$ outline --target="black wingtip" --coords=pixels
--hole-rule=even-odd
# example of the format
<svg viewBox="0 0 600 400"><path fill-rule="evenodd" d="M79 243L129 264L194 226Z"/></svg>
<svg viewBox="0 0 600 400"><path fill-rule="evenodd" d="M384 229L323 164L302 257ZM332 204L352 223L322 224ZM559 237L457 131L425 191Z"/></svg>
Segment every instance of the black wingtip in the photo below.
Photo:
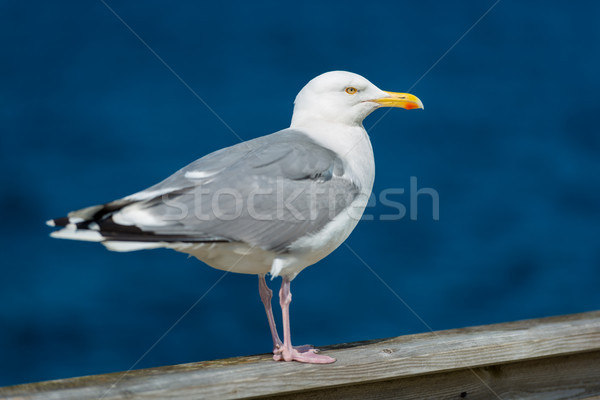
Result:
<svg viewBox="0 0 600 400"><path fill-rule="evenodd" d="M46 222L47 225L53 227L63 227L67 226L70 222L68 217L60 217L62 218L51 219L47 221Z"/></svg>

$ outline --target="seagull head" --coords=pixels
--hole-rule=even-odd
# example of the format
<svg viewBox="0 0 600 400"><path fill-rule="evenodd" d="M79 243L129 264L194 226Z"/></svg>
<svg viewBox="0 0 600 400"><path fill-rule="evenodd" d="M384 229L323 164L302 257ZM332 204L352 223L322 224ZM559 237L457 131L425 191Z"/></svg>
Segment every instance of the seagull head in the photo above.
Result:
<svg viewBox="0 0 600 400"><path fill-rule="evenodd" d="M299 93L295 100L291 127L300 127L323 123L336 123L351 126L361 125L363 120L374 110L381 107L398 107L408 109L424 108L422 103L416 96L406 93L387 92L382 90L360 75L344 71L332 71L320 75L309 81Z"/></svg>

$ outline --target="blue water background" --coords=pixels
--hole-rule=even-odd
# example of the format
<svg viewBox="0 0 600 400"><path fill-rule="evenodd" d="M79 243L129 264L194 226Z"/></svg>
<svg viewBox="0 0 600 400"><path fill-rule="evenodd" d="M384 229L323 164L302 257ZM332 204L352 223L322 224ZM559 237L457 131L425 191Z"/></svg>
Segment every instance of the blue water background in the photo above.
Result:
<svg viewBox="0 0 600 400"><path fill-rule="evenodd" d="M176 252L157 250L121 254L108 251L98 244L50 239L44 221L75 209L115 199L152 185L194 159L240 140L263 135L289 126L294 95L309 79L325 71L340 69L362 74L384 90L410 91L424 100L425 111L378 110L366 120L377 160L376 195L389 188L405 188L407 192L392 198L409 207L409 177L417 177L419 188L434 188L440 195L440 220L432 219L431 197L418 197L418 219L381 220L380 216L394 211L379 202L368 211L374 220L361 222L347 242L329 257L301 273L293 283L292 332L295 343L331 344L452 328L600 309L600 2L502 1L473 27L494 1L312 2L106 1L155 52L156 56L100 1L0 2L0 385L12 384L268 352L272 344L254 276L229 274L216 284L223 273Z"/></svg>

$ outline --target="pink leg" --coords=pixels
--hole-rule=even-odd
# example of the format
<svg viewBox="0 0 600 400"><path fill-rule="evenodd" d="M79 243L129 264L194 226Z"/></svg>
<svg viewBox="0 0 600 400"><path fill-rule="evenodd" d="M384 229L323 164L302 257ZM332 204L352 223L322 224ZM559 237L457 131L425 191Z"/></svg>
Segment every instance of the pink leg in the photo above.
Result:
<svg viewBox="0 0 600 400"><path fill-rule="evenodd" d="M272 296L272 291L267 285L265 279L265 275L259 275L259 291L261 299L265 308L266 313L268 318L270 330L272 335L273 343L273 351L279 348L282 344L277 331L272 310L271 302Z"/></svg>
<svg viewBox="0 0 600 400"><path fill-rule="evenodd" d="M289 279L284 277L282 281L282 285L280 291L280 303L282 310L284 337L284 343L274 351L274 360L279 361L296 361L308 363L332 363L336 361L335 359L324 355L317 354L318 350L314 349L302 350L293 347L291 343L290 321L289 314L289 308L292 298L290 287L291 283Z"/></svg>
<svg viewBox="0 0 600 400"><path fill-rule="evenodd" d="M279 337L273 315L271 303L272 295L272 290L268 286L265 279L265 275L259 275L259 291L261 299L265 308L268 320L273 342L273 352L279 354L282 343ZM300 352L305 352L314 348L310 345L305 345L301 346L293 347Z"/></svg>

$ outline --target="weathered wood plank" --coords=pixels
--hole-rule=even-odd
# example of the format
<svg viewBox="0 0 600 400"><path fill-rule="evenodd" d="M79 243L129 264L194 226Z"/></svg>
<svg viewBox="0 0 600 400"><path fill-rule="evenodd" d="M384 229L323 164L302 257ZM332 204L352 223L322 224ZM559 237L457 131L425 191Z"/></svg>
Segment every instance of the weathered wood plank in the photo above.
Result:
<svg viewBox="0 0 600 400"><path fill-rule="evenodd" d="M313 365L272 362L270 354L157 368L0 388L0 395L12 399L158 399L187 399L210 398L228 399L290 395L296 393L293 398L317 397L318 390L329 394L330 398L362 398L351 393L353 389L365 390L375 398L397 398L401 396L383 395L405 388L407 398L422 398L423 394L411 389L425 386L437 394L433 398L454 398L462 393L482 394L478 398L496 398L493 393L502 393L501 399L525 398L518 393L535 393L535 380L551 389L553 394L543 398L584 398L600 394L596 382L600 381L598 354L600 350L600 311L587 313L444 331L325 347L324 352L337 358L338 362L328 365ZM579 374L581 386L574 384ZM531 368L531 381L526 377ZM376 397L373 392L382 393L381 397Z"/></svg>
<svg viewBox="0 0 600 400"><path fill-rule="evenodd" d="M582 353L521 362L453 371L446 373L427 374L418 376L358 385L345 386L321 390L314 390L275 397L279 400L322 400L341 399L350 400L357 399L383 400L394 399L413 400L434 399L438 400L453 399L492 399L513 400L536 399L551 400L600 399L600 356L600 352Z"/></svg>

